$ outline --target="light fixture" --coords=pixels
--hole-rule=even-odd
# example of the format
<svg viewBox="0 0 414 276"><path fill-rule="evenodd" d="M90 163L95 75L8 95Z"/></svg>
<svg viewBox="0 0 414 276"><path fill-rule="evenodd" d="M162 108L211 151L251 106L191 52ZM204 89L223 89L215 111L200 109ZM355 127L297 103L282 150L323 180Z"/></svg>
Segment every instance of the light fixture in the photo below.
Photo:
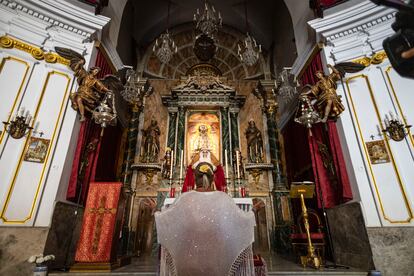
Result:
<svg viewBox="0 0 414 276"><path fill-rule="evenodd" d="M174 41L171 37L168 30L169 25L170 9L170 1L168 1L168 8L167 23L167 27L165 33L161 34L159 38L157 38L153 47L153 51L157 57L161 62L161 63L166 64L170 61L174 54L178 52L178 48Z"/></svg>
<svg viewBox="0 0 414 276"><path fill-rule="evenodd" d="M126 71L126 78L127 80L123 90L121 91L121 95L127 102L131 104L136 108L142 104L142 99L147 96L152 92L152 88L145 79L141 80L137 73L131 68Z"/></svg>
<svg viewBox="0 0 414 276"><path fill-rule="evenodd" d="M11 119L10 121L4 122L2 123L5 125L5 129L7 133L9 133L11 137L15 139L19 139L23 137L29 133L29 131L33 130L33 127L30 126L33 121L33 118L28 110L25 112L25 107L21 107ZM38 124L37 122L35 130L31 133L37 134L38 133L42 136L43 132L37 132Z"/></svg>
<svg viewBox="0 0 414 276"><path fill-rule="evenodd" d="M308 97L304 95L302 96L301 96L299 100L299 104L297 108L294 120L296 122L303 125L309 129L311 128L313 124L320 122L320 117L318 113L315 110Z"/></svg>
<svg viewBox="0 0 414 276"><path fill-rule="evenodd" d="M389 113L390 117L387 116L389 115L385 115L384 123L386 128L383 131L389 138L395 141L401 141L407 136L409 132L408 131L410 127L411 129L411 125L407 125L402 122L398 117L394 117L394 114L391 112Z"/></svg>
<svg viewBox="0 0 414 276"><path fill-rule="evenodd" d="M291 76L290 72L291 68L287 68L285 67L280 73L275 81L275 89L283 101L288 102L293 99L297 92L297 86L298 84L296 78L294 78L294 87L291 83Z"/></svg>
<svg viewBox="0 0 414 276"><path fill-rule="evenodd" d="M104 99L100 102L100 103L92 112L92 119L93 117L95 123L100 125L103 129L109 125L116 125L117 111L116 113L115 102L115 98L113 93L111 92L106 92ZM110 105L109 106L108 101L110 101ZM102 131L101 136L103 133Z"/></svg>
<svg viewBox="0 0 414 276"><path fill-rule="evenodd" d="M222 18L220 13L215 10L214 6L210 4L207 0L205 0L204 3L204 8L201 13L199 9L198 8L194 15L194 19L193 19L196 24L196 29L203 34L212 37L214 33L216 33L222 25Z"/></svg>
<svg viewBox="0 0 414 276"><path fill-rule="evenodd" d="M256 41L249 33L249 27L247 13L247 5L245 0L244 3L245 11L246 31L247 33L243 43L242 44L238 44L238 55L241 61L242 62L249 66L256 64L260 57L260 53L262 52L261 45L258 45Z"/></svg>

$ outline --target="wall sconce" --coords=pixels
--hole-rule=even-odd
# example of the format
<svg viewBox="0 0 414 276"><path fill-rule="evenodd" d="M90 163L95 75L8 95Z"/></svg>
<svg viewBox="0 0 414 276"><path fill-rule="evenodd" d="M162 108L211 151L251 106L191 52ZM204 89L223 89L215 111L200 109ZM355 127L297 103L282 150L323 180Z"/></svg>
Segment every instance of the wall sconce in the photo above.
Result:
<svg viewBox="0 0 414 276"><path fill-rule="evenodd" d="M34 118L30 115L28 109L25 114L25 108L23 107L19 109L9 122L3 122L4 126L5 124L5 129L10 135L12 137L15 139L19 139L23 137L29 133L29 131L33 129L30 125L33 119Z"/></svg>
<svg viewBox="0 0 414 276"><path fill-rule="evenodd" d="M405 125L398 117L394 117L393 113L391 112L389 113L390 117L389 118L387 113L385 116L384 122L386 128L382 131L385 134L391 139L395 141L401 141L407 136L409 128L411 128L411 125Z"/></svg>

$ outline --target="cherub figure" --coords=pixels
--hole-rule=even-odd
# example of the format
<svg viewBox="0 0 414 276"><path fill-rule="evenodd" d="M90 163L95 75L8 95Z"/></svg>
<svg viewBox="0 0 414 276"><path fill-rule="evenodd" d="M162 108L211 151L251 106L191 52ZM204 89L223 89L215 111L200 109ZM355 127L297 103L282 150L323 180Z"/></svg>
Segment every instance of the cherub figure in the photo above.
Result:
<svg viewBox="0 0 414 276"><path fill-rule="evenodd" d="M54 48L58 54L64 58L70 60L70 68L75 72L75 76L79 85L78 90L70 95L70 99L72 104L72 108L78 111L80 115L80 121L85 121L85 111L92 112L98 104L104 97L103 96L109 92L119 92L124 89L121 81L116 77L112 75L105 76L105 79L98 79L98 73L102 70L98 67L91 67L88 72L84 67L85 61L82 55L70 49L58 47Z"/></svg>

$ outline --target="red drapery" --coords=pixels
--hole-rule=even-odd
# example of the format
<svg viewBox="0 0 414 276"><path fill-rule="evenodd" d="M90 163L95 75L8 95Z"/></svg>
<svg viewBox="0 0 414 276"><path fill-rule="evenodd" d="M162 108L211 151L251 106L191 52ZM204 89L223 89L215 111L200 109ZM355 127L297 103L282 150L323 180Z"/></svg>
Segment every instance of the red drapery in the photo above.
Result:
<svg viewBox="0 0 414 276"><path fill-rule="evenodd" d="M100 136L101 130L100 126L94 123L91 118L88 117L81 125L78 137L77 145L73 162L66 198L71 201L83 204L86 200L89 183L95 181L95 176L101 144L101 137ZM99 48L94 66L101 67L98 77L102 77L112 72L108 62Z"/></svg>
<svg viewBox="0 0 414 276"><path fill-rule="evenodd" d="M330 208L352 199L352 193L340 143L335 121L328 121L328 124L317 124L312 127L312 135L308 136L309 147L311 156L319 208L321 207L322 199L326 208ZM308 84L312 85L317 82L315 75L316 71L323 71L323 68L320 53L317 53L305 71L301 78L301 84L304 85ZM322 193L322 198L319 197Z"/></svg>
<svg viewBox="0 0 414 276"><path fill-rule="evenodd" d="M226 186L226 183L224 171L222 166L218 165L214 174L214 182L217 190L220 191L224 191ZM184 181L183 188L182 192L186 192L194 189L195 183L194 173L192 167L188 165L186 172L185 180Z"/></svg>

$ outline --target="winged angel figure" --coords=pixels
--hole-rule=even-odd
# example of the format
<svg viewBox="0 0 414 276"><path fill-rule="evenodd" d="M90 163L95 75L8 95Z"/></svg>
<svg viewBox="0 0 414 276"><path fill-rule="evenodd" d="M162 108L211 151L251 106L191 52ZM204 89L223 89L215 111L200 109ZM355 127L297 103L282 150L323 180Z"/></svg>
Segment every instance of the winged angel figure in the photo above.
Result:
<svg viewBox="0 0 414 276"><path fill-rule="evenodd" d="M345 62L334 65L336 66L328 65L328 67L333 71L327 76L321 71L317 71L315 74L318 80L312 87L302 94L302 98L304 96L312 95L316 100L315 104L317 109L322 117L321 122L325 123L329 119L336 119L345 109L343 105L341 100L341 96L337 95L336 91L337 87L337 81L341 80L345 75L347 73L354 73L362 70L366 67L363 65L351 62Z"/></svg>
<svg viewBox="0 0 414 276"><path fill-rule="evenodd" d="M54 47L57 53L64 58L70 60L70 68L75 72L75 76L79 85L78 90L70 95L70 99L72 104L72 108L78 111L80 115L80 121L85 121L85 111L92 112L98 106L100 102L106 98L117 97L124 88L121 81L115 75L107 75L103 78L99 80L97 76L101 69L98 67L91 67L88 72L84 67L85 61L82 55L68 48ZM116 110L115 106L111 106L112 110ZM114 103L117 101L111 101Z"/></svg>

